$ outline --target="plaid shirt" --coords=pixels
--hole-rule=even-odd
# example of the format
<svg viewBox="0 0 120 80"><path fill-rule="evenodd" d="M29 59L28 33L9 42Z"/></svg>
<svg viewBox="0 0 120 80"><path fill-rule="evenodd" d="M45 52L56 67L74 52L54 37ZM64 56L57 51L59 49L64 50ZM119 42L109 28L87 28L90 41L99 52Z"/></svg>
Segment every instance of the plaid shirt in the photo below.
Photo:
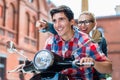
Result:
<svg viewBox="0 0 120 80"><path fill-rule="evenodd" d="M51 36L51 37L47 39L45 47L45 49L47 49L65 58L70 58L72 54L73 51L80 47L81 47L80 49L76 51L73 55L74 55L75 59L81 59L81 58L89 55L89 56L98 61L102 61L106 60L106 59L105 55L101 52L100 51L98 45L91 42L88 44L84 45L89 39L89 37L85 34L81 32L75 31L74 33L74 37L70 40L69 41L65 41L60 37L57 35ZM69 78L69 80L93 80L93 75L92 68L88 68L86 69L83 67L79 67L81 68L69 68L62 71L61 72L61 73L66 74Z"/></svg>

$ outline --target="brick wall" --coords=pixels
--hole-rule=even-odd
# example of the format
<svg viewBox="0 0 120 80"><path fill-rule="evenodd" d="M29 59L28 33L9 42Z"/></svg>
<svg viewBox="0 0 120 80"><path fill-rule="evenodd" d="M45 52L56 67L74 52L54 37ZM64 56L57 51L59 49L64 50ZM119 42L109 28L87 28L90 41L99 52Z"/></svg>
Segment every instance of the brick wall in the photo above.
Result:
<svg viewBox="0 0 120 80"><path fill-rule="evenodd" d="M107 41L108 47L108 58L110 58L112 62L113 66L113 70L112 77L113 79L111 80L119 80L120 72L120 66L119 62L120 58L120 16L112 15L114 16L104 16L106 17L97 18L98 25L97 23L98 26L103 28L104 29L104 33Z"/></svg>

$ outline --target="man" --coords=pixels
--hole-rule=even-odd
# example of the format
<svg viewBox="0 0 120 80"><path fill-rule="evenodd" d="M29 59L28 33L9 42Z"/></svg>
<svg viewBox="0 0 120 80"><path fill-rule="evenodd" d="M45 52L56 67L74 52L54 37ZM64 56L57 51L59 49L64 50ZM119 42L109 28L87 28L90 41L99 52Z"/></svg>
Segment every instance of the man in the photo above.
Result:
<svg viewBox="0 0 120 80"><path fill-rule="evenodd" d="M96 23L97 25L95 17L91 12L85 11L81 13L77 22L76 22L78 25L78 29L83 32L86 33L91 37L92 37L92 33L96 30ZM57 34L53 27L53 24L49 23L47 24L49 25L45 28L46 25L44 24L48 23L45 21L44 23L41 21L38 22L39 24L41 22L41 26L40 29L43 28L41 31L43 32L47 32L48 31L54 34ZM102 35L101 33L101 39L98 43L100 47L100 48L107 57L107 44L105 39ZM107 77L106 76L105 74L102 74L98 72L95 70L94 73L94 79L97 80L103 80ZM76 28L75 30L77 30Z"/></svg>
<svg viewBox="0 0 120 80"><path fill-rule="evenodd" d="M100 51L97 44L91 43L91 42L85 45L84 45L89 39L89 37L85 34L81 32L75 31L73 30L74 20L74 15L70 8L66 6L59 6L58 8L54 9L53 8L50 12L52 19L54 28L58 35L56 35L50 36L46 42L45 49L47 49L65 58L69 58L73 55L74 55L75 59L80 61L80 64L88 62L93 62L94 64L94 66L93 67L98 71L102 73L111 73L112 71L112 65L110 60L101 52ZM93 80L92 67L87 65L83 66L85 67L75 68L69 68L62 71L60 72L63 74L67 75L69 79L70 80ZM77 51L73 54L71 53L75 50ZM77 50L76 49L80 48L81 49Z"/></svg>

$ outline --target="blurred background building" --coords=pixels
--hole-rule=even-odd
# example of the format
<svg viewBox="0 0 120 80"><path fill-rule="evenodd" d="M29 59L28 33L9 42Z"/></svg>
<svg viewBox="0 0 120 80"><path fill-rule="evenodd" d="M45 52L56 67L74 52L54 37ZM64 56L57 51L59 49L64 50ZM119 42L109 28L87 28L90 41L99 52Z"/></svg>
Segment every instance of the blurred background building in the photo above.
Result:
<svg viewBox="0 0 120 80"><path fill-rule="evenodd" d="M31 78L33 74L29 74L11 73L7 73L8 71L13 69L16 68L17 65L22 63L24 62L24 58L18 55L13 53L11 55L6 49L6 42L10 40L14 41L16 43L16 47L20 50L23 50L23 54L27 56L31 61L37 51L43 48L45 41L49 35L52 35L49 33L39 33L35 26L35 22L40 19L44 19L50 21L49 10L52 8L57 7L49 0L0 0L0 76L1 80L29 80L30 76ZM116 13L116 15L97 17L97 22L98 22L97 26L103 33L106 38L108 45L108 56L112 61L113 67L113 71L112 76L113 80L119 80L120 72L120 66L119 62L120 58L120 35L119 37L120 31L120 5L116 5L115 9ZM83 0L82 4L82 11L87 10L88 10L88 2L87 0Z"/></svg>
<svg viewBox="0 0 120 80"><path fill-rule="evenodd" d="M49 34L45 34L39 33L35 26L36 20L38 20L42 18L49 21L49 13L48 13L50 8L55 7L54 5L49 2L46 2L46 0L0 0L0 76L1 80L29 80L29 78L33 75L31 74L29 75L27 74L23 76L23 74L15 73L7 73L8 71L13 69L17 67L17 65L23 63L24 60L23 57L20 56L15 54L11 54L7 52L5 45L8 40L11 40L15 42L19 50L23 50L24 51L23 54L25 55L31 60L33 59L35 52L36 52L41 49L42 49L43 46L46 38L47 38Z"/></svg>

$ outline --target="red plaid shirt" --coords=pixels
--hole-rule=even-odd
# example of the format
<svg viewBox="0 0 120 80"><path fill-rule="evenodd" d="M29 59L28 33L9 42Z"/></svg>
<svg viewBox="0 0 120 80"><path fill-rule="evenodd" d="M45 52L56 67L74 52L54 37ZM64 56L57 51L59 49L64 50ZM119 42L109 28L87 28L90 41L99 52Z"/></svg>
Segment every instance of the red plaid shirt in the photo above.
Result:
<svg viewBox="0 0 120 80"><path fill-rule="evenodd" d="M82 47L74 53L74 57L77 59L81 59L81 58L89 55L89 56L98 61L102 61L106 60L106 56L101 52L100 51L98 45L91 42L89 44L85 45L83 44L86 43L89 39L89 37L85 34L84 33L75 31L74 33L75 33L73 38L69 41L65 41L60 37L57 35L52 36L48 39L47 39L45 47L45 49L47 49L65 58L67 58L71 57L73 51L80 47ZM83 67L79 67L81 68L69 68L62 71L61 72L61 73L66 74L69 78L69 80L93 80L93 75L92 68L88 68L86 69Z"/></svg>

